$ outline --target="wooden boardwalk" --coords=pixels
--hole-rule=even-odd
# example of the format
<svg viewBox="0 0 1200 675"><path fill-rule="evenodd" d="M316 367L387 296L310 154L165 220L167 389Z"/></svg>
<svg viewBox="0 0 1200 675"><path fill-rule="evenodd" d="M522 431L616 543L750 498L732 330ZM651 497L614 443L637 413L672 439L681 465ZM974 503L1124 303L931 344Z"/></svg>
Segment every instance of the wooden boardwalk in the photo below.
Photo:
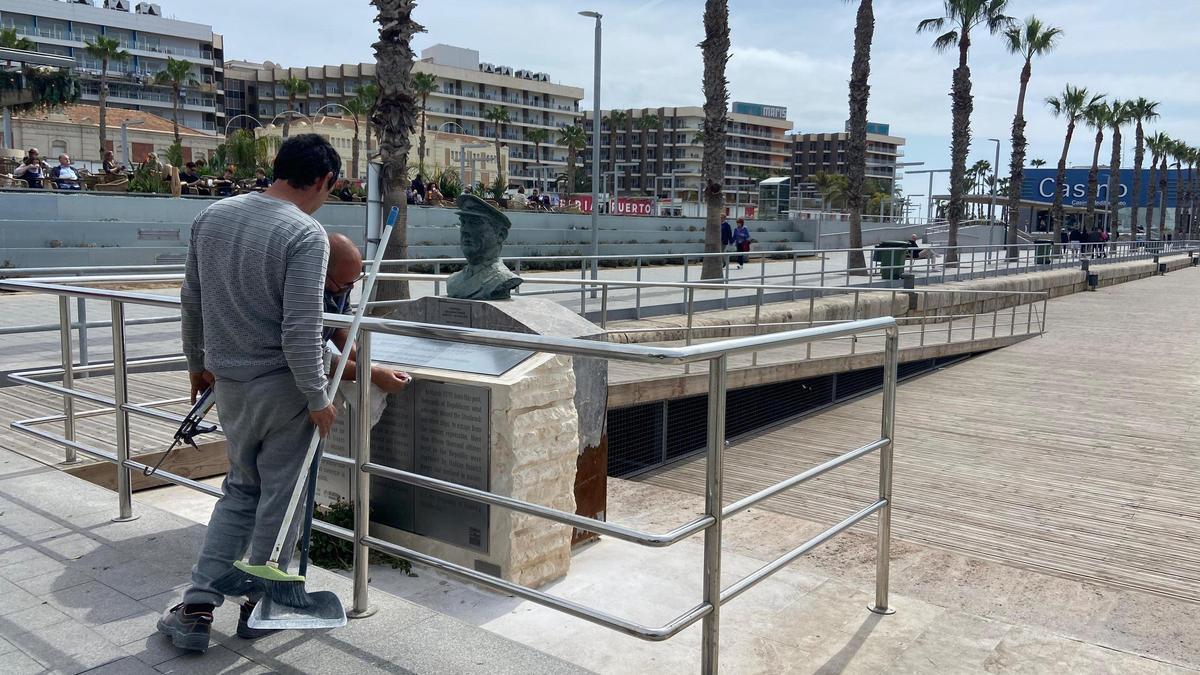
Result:
<svg viewBox="0 0 1200 675"><path fill-rule="evenodd" d="M898 538L1073 579L1200 602L1200 451L1196 439L1200 384L1195 364L1200 360L1200 307L1193 297L1200 270L1189 269L1051 301L1047 334L900 385L897 404L894 533ZM725 455L725 498L728 503L878 437L880 397L872 396L733 444ZM831 525L874 499L878 462L868 457L764 503L765 508ZM703 491L703 456L678 462L641 479L654 484L695 493ZM872 520L858 527L874 529Z"/></svg>

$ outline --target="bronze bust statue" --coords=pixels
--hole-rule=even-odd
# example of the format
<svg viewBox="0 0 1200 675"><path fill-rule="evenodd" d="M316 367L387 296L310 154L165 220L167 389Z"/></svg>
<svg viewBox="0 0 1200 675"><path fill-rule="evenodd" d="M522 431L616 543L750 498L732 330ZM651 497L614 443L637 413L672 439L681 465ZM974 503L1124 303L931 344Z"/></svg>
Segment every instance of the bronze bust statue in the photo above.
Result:
<svg viewBox="0 0 1200 675"><path fill-rule="evenodd" d="M449 298L487 300L502 300L510 298L510 292L524 281L508 269L498 258L512 224L504 213L475 196L463 194L455 201L459 217L461 249L468 263L465 268L451 275L447 280L447 294Z"/></svg>

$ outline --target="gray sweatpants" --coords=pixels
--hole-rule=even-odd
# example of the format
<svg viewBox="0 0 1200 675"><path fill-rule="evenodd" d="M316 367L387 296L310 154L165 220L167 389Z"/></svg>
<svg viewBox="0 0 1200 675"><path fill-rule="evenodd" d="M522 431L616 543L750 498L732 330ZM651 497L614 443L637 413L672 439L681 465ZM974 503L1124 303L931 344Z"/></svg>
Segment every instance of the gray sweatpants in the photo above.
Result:
<svg viewBox="0 0 1200 675"><path fill-rule="evenodd" d="M314 427L309 419L306 400L296 386L290 371L285 370L246 382L219 379L215 387L216 403L226 439L229 469L223 484L224 495L215 505L200 554L192 573L192 586L185 592L184 603L221 605L225 597L211 588L212 582L230 570L234 561L243 559L249 550L249 564L263 564L268 560L299 474ZM297 512L279 561L281 568L287 568L303 516L301 507Z"/></svg>

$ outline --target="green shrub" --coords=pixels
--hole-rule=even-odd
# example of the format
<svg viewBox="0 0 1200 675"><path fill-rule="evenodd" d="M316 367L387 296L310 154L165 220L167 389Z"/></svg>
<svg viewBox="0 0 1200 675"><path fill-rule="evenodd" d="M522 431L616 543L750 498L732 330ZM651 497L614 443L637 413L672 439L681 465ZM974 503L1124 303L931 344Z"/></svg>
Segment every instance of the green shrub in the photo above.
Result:
<svg viewBox="0 0 1200 675"><path fill-rule="evenodd" d="M353 543L319 532L313 531L310 545L309 556L311 564L330 570L347 570L353 567ZM314 519L348 529L353 529L354 508L352 503L342 500L338 501L314 515ZM384 554L377 551L371 551L369 563L389 565L394 569L401 569L406 575L415 577L409 561Z"/></svg>

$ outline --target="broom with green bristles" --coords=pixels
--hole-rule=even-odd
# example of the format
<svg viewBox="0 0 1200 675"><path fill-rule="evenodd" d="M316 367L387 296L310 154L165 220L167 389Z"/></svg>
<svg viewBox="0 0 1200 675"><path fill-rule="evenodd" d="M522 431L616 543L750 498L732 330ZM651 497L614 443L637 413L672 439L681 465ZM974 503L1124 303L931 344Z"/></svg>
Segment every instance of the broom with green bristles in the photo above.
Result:
<svg viewBox="0 0 1200 675"><path fill-rule="evenodd" d="M274 603L302 609L314 605L311 595L304 589L305 577L289 573L280 566L279 562L291 524L295 515L310 472L316 470L313 465L321 440L320 431L315 428L269 560L264 564L254 565L244 561L236 561L233 569L212 583L215 591L231 596L244 595L257 591L264 593ZM390 211L371 266L363 287L359 305L353 316L346 343L347 348L342 351L334 373L329 382L328 389L331 399L336 392L341 380L362 319L365 314L383 258L385 249L399 214L399 208L394 206Z"/></svg>

